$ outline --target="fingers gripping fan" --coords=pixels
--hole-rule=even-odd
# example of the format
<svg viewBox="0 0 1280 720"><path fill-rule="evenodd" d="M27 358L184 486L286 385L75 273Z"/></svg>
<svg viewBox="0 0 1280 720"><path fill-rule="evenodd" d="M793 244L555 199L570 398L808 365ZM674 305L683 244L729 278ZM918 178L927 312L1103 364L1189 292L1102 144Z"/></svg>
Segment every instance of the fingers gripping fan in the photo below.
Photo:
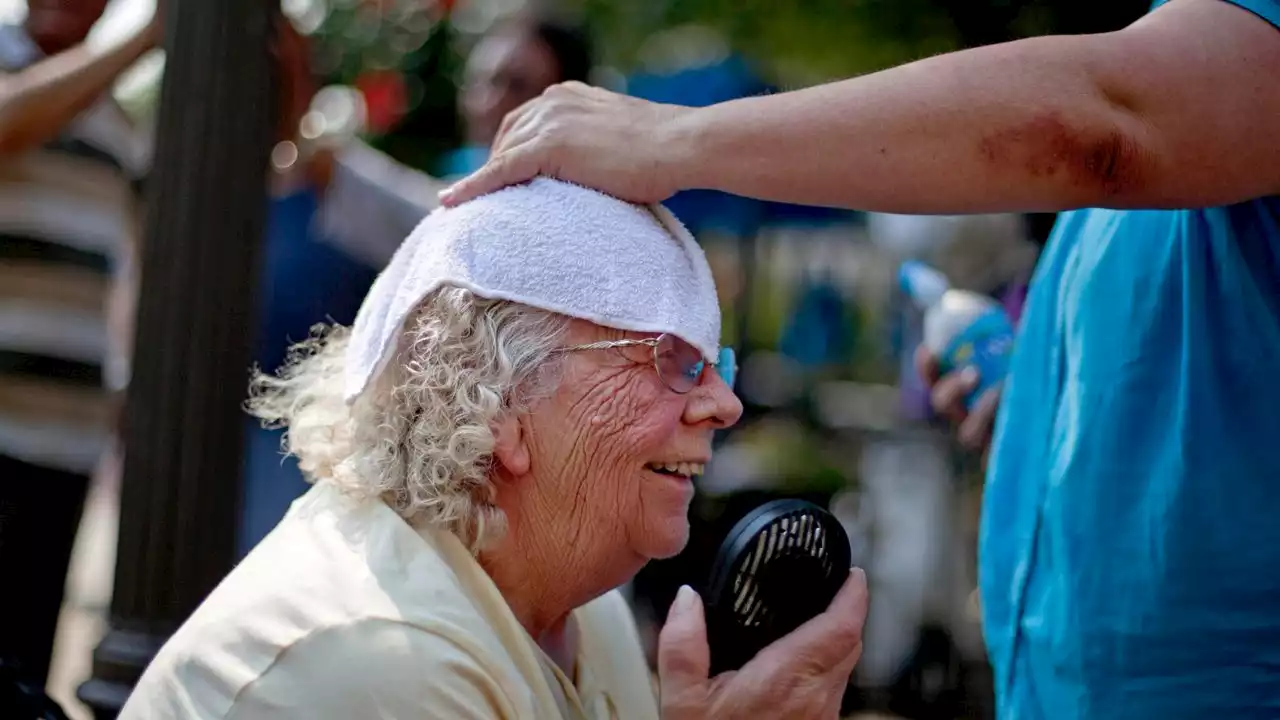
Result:
<svg viewBox="0 0 1280 720"><path fill-rule="evenodd" d="M706 597L708 637L712 674L740 668L762 649L825 610L849 576L851 552L848 536L836 518L824 509L802 500L774 500L752 511L734 526L721 546L712 570Z"/></svg>

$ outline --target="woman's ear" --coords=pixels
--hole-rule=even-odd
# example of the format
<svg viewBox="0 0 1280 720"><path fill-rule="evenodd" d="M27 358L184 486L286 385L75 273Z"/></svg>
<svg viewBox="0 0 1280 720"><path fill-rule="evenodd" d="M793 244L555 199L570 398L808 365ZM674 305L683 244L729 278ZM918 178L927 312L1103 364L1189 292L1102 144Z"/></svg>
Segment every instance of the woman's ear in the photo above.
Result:
<svg viewBox="0 0 1280 720"><path fill-rule="evenodd" d="M517 477L525 475L530 471L531 456L519 413L507 412L493 424L494 442L493 456L506 474Z"/></svg>

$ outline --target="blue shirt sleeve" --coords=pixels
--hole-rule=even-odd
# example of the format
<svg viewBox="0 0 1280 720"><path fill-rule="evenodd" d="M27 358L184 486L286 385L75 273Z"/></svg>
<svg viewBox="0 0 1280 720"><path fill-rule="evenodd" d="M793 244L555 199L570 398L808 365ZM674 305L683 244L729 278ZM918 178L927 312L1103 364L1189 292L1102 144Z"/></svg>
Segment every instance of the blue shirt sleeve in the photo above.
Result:
<svg viewBox="0 0 1280 720"><path fill-rule="evenodd" d="M1280 0L1222 0L1252 12L1280 30ZM1151 7L1152 12L1170 0L1155 0Z"/></svg>
<svg viewBox="0 0 1280 720"><path fill-rule="evenodd" d="M1247 10L1267 21L1278 29L1280 29L1280 0L1224 0Z"/></svg>

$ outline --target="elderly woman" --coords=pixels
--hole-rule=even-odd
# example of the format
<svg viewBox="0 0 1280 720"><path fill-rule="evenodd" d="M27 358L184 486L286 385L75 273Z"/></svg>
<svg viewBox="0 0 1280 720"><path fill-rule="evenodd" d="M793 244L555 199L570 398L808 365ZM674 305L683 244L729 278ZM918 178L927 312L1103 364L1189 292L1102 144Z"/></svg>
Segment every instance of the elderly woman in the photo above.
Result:
<svg viewBox="0 0 1280 720"><path fill-rule="evenodd" d="M685 546L693 479L710 459L712 433L737 421L742 408L731 390L733 354L718 347L720 316L710 271L697 245L664 209L635 206L573 185L540 179L429 216L403 245L371 290L352 329L333 327L299 347L280 375L256 377L251 407L258 416L287 428L288 446L315 485L157 654L122 713L124 720L151 718L303 719L392 718L637 718L834 717L860 648L866 586L856 570L828 611L769 648L737 673L710 679L701 601L684 588L659 639L661 700L657 699L628 607L616 590L651 559L669 557Z"/></svg>

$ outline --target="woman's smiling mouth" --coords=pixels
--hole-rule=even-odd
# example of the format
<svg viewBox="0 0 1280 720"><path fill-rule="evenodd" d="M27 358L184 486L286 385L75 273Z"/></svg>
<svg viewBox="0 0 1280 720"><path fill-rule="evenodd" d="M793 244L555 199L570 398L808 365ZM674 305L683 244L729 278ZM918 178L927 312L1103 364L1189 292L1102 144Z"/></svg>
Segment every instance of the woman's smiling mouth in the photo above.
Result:
<svg viewBox="0 0 1280 720"><path fill-rule="evenodd" d="M686 479L691 479L702 475L705 470L705 464L701 462L671 461L647 463L646 469L659 474Z"/></svg>

